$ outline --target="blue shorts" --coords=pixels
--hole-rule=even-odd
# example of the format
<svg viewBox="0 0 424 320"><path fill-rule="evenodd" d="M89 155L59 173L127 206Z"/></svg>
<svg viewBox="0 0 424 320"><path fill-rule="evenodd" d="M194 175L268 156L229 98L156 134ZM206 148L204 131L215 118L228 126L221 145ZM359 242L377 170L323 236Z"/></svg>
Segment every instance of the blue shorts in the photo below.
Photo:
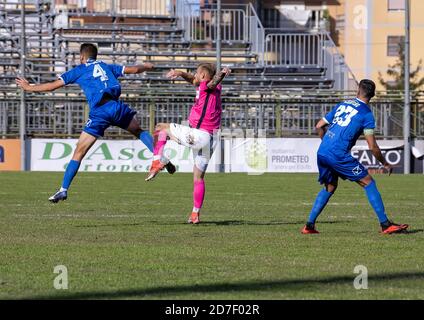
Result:
<svg viewBox="0 0 424 320"><path fill-rule="evenodd" d="M319 177L318 181L322 184L328 184L337 181L338 177L342 178L343 180L358 181L364 178L368 175L368 171L357 159L350 155L346 155L346 156L342 158L338 158L330 155L326 156L318 154L317 159L319 171Z"/></svg>
<svg viewBox="0 0 424 320"><path fill-rule="evenodd" d="M115 126L119 127L123 129L127 129L134 116L136 113L136 111L132 110L129 106L121 101L109 101L101 106L93 108L90 112L89 117L83 130L85 132L96 137L103 137L104 133L107 128L111 126Z"/></svg>

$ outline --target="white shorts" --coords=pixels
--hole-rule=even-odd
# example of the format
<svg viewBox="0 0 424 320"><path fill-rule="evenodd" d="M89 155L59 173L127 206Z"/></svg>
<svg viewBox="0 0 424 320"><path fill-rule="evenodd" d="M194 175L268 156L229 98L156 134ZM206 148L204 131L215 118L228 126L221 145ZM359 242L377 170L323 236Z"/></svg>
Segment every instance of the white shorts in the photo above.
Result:
<svg viewBox="0 0 424 320"><path fill-rule="evenodd" d="M184 126L179 124L171 123L170 126L170 131L173 137L177 138L177 143L184 146L188 147L192 149L194 162L197 168L203 172L205 172L214 150L216 146L217 139L211 134L205 131L194 128L188 126Z"/></svg>

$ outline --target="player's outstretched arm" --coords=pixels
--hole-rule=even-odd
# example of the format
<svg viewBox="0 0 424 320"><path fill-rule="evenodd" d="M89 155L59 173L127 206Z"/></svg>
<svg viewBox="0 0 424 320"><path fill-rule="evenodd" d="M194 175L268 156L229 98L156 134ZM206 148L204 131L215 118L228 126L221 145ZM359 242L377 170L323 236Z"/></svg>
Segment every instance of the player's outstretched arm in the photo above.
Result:
<svg viewBox="0 0 424 320"><path fill-rule="evenodd" d="M181 77L186 81L191 84L195 84L194 83L195 78L193 74L184 72L179 70L171 69L167 74L166 76L172 80L174 80L179 77Z"/></svg>
<svg viewBox="0 0 424 320"><path fill-rule="evenodd" d="M154 69L154 65L150 63L145 63L141 65L131 66L125 66L124 73L125 74L137 74Z"/></svg>
<svg viewBox="0 0 424 320"><path fill-rule="evenodd" d="M218 84L228 75L231 73L231 69L227 68L229 67L224 67L219 73L215 75L213 79L209 82L208 81L207 87L210 89L215 89Z"/></svg>
<svg viewBox="0 0 424 320"><path fill-rule="evenodd" d="M370 133L365 132L365 138L368 144L368 146L375 158L382 164L383 164L384 168L388 171L389 175L393 172L393 167L389 164L387 162L382 154L380 149L378 145L374 134L369 132Z"/></svg>
<svg viewBox="0 0 424 320"><path fill-rule="evenodd" d="M33 84L35 85L29 84L29 82L24 78L19 77L17 78L16 79L16 84L25 91L36 92L45 92L52 91L64 86L65 84L63 80L61 79L56 80L51 82L39 84Z"/></svg>
<svg viewBox="0 0 424 320"><path fill-rule="evenodd" d="M316 125L316 129L318 134L321 140L323 138L326 132L326 127L328 124L325 120L321 119L320 119Z"/></svg>

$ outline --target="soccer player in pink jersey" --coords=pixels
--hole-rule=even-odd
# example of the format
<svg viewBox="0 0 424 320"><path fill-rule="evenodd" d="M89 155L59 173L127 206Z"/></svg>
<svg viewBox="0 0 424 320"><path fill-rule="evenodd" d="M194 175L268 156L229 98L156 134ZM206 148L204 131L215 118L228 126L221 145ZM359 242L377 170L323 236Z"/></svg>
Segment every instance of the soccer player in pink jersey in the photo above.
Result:
<svg viewBox="0 0 424 320"><path fill-rule="evenodd" d="M221 123L221 81L232 71L226 67L217 74L215 64L207 63L201 63L198 67L195 74L186 73L181 71L172 70L167 74L167 78L174 79L181 77L188 82L196 86L196 96L195 103L192 107L189 117L189 126L185 126L173 123L160 123L156 125L154 136L155 140L154 155L150 171L145 181L150 181L166 166L169 161L163 153L167 138L171 139L184 146L191 148L193 152L194 162L193 172L194 176L193 204L193 210L188 222L194 224L200 223L200 211L203 204L205 193L205 183L204 178L207 167L215 147L217 138L216 134L220 127Z"/></svg>

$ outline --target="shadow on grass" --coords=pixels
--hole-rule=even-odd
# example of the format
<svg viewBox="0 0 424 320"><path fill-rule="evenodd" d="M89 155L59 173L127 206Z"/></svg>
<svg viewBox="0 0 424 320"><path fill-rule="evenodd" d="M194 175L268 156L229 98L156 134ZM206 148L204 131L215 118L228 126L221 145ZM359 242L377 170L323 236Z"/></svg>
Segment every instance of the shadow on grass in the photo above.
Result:
<svg viewBox="0 0 424 320"><path fill-rule="evenodd" d="M322 278L304 279L293 279L269 281L253 281L229 283L218 283L195 285L169 286L164 286L148 288L141 288L111 291L80 292L78 293L54 295L26 297L25 300L35 299L39 300L50 299L112 299L138 297L148 298L153 295L162 295L169 296L181 294L210 293L240 292L259 291L279 291L288 290L293 291L300 290L311 289L311 286L334 285L350 285L354 291L353 283L355 275L338 276ZM403 272L401 273L391 273L376 275L369 275L368 280L370 286L372 286L377 282L399 280L424 280L424 272Z"/></svg>
<svg viewBox="0 0 424 320"><path fill-rule="evenodd" d="M413 229L411 230L407 230L401 233L406 234L413 234L420 233L424 232L424 229Z"/></svg>
<svg viewBox="0 0 424 320"><path fill-rule="evenodd" d="M206 226L214 225L219 226L227 226L250 225L255 225L259 226L261 225L265 226L276 225L295 225L304 226L305 221L290 222L274 221L266 221L262 222L256 221L232 220L222 220L220 221L202 221L199 226L205 225ZM163 225L188 225L188 222L175 222L175 223L156 220L147 221L138 223L125 223L107 224L95 225L97 224L89 225L78 225L74 227L81 228L90 228L103 227L136 226L140 226L152 224ZM320 221L319 224L330 224L347 223L351 223L351 221Z"/></svg>
<svg viewBox="0 0 424 320"><path fill-rule="evenodd" d="M95 224L91 225L77 225L73 227L80 228L89 228L108 227L114 227L137 226L142 226L147 224L145 223L118 223L114 224L103 224L99 225Z"/></svg>
<svg viewBox="0 0 424 320"><path fill-rule="evenodd" d="M266 221L262 222L254 221L230 220L224 221L226 220L223 221L203 221L202 220L201 225L251 225L262 225L266 226L271 225L296 225L303 226L305 223L305 221L290 222L276 221ZM326 224L345 223L350 223L350 221L323 221L318 223L322 224Z"/></svg>

